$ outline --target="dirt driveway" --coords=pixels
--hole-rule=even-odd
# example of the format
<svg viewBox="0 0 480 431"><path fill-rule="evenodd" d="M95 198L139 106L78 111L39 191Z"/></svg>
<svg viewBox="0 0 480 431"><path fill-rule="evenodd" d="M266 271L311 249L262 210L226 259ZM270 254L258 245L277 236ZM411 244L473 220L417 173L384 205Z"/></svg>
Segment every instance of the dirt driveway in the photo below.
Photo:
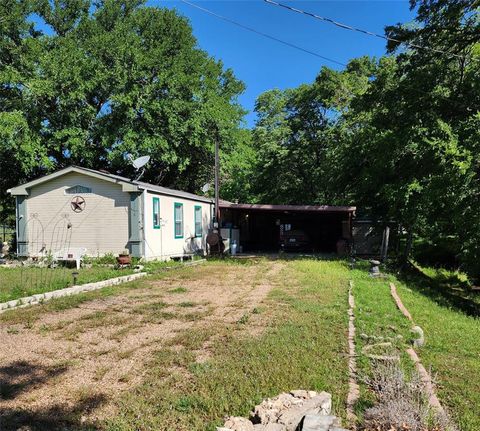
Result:
<svg viewBox="0 0 480 431"><path fill-rule="evenodd" d="M278 281L284 262L267 261L255 264L207 264L176 271L161 280L145 280L141 288L132 289L123 294L85 302L74 308L44 314L32 324L16 324L0 323L0 430L54 429L60 418L75 415L80 422L115 414L112 401L116 396L140 383L152 354L167 345L174 345L176 336L186 330L208 331L209 327L234 323L260 304ZM201 348L195 352L199 362L208 357L209 336L206 336ZM257 323L248 324L251 331L262 331L261 321L259 316Z"/></svg>

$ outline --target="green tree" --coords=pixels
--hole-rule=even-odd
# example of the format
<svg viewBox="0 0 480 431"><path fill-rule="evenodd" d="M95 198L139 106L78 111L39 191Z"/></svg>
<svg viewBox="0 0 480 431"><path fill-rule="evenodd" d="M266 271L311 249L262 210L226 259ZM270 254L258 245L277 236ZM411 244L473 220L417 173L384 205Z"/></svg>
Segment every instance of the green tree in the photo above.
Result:
<svg viewBox="0 0 480 431"><path fill-rule="evenodd" d="M2 134L6 136L1 142L2 162L15 161L10 167L20 175L8 175L8 171L2 164L2 202L7 202L6 189L24 180L73 164L94 168L103 168L129 176L134 174L125 159L127 153L137 156L147 154L152 156L144 180L196 192L212 175L214 140L220 139L225 152L235 151L233 143L237 136L244 113L236 99L245 87L229 70L198 47L188 21L172 10L146 6L143 0L114 0L14 1L2 2L0 11L1 39L0 87ZM30 21L32 12L45 22L46 32L38 31Z"/></svg>

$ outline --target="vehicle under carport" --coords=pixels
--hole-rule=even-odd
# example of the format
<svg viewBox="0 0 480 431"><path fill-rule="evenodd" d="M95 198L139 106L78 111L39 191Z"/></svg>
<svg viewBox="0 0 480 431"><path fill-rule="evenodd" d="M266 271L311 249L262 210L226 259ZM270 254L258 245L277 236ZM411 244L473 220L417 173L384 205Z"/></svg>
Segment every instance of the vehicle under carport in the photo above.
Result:
<svg viewBox="0 0 480 431"><path fill-rule="evenodd" d="M238 230L236 237L239 237L239 248L245 252L277 252L282 250L290 252L333 253L331 252L345 253L351 241L352 235L352 222L356 208L351 206L326 206L241 204L221 201L220 204L222 233Z"/></svg>

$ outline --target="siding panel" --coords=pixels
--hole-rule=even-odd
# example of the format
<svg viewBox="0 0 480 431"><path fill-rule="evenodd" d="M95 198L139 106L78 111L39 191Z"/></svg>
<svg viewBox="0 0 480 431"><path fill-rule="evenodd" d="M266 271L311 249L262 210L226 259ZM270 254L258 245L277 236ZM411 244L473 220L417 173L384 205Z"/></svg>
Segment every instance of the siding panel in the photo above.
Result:
<svg viewBox="0 0 480 431"><path fill-rule="evenodd" d="M28 236L31 244L40 242L39 231L43 228L43 240L47 250L54 252L56 248L63 246L69 241L71 247L86 247L88 255L95 256L111 252L117 254L127 247L128 241L128 216L129 194L123 191L120 185L76 173L70 173L33 187L30 191L27 204L28 218ZM76 185L81 185L92 189L92 194L77 194L84 198L86 203L85 210L77 214L71 209L70 202L75 195L65 194L65 189ZM71 236L64 234L66 220L71 224Z"/></svg>

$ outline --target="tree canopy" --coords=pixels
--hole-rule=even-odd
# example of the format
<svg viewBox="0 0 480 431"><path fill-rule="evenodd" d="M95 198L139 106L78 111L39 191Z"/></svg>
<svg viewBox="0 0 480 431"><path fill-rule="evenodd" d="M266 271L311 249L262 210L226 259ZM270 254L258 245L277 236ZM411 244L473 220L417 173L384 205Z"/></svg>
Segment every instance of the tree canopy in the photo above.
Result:
<svg viewBox="0 0 480 431"><path fill-rule="evenodd" d="M242 133L240 126L244 112L235 98L245 89L243 83L236 79L233 73L198 47L188 21L172 10L146 6L143 0L62 0L4 0L0 6L0 141L1 201L7 209L12 206L5 190L23 181L73 164L130 175L130 168L125 161L126 154L152 156L144 180L197 192L213 173L213 147L215 139L221 139L226 154L235 149L233 145ZM31 17L44 22L43 30L39 30Z"/></svg>
<svg viewBox="0 0 480 431"><path fill-rule="evenodd" d="M314 82L284 91L272 90L259 96L256 108L259 118L253 133L258 153L256 169L260 186L255 191L257 200L273 201L281 203L336 203L357 205L359 213L382 221L395 220L410 234L422 237L434 244L442 239L449 238L452 252L470 273L480 277L480 129L480 22L477 3L469 1L411 1L411 7L418 11L415 25L397 25L386 28L386 35L398 41L387 44L391 55L378 59L361 58L352 60L344 70L338 71L323 68Z"/></svg>

